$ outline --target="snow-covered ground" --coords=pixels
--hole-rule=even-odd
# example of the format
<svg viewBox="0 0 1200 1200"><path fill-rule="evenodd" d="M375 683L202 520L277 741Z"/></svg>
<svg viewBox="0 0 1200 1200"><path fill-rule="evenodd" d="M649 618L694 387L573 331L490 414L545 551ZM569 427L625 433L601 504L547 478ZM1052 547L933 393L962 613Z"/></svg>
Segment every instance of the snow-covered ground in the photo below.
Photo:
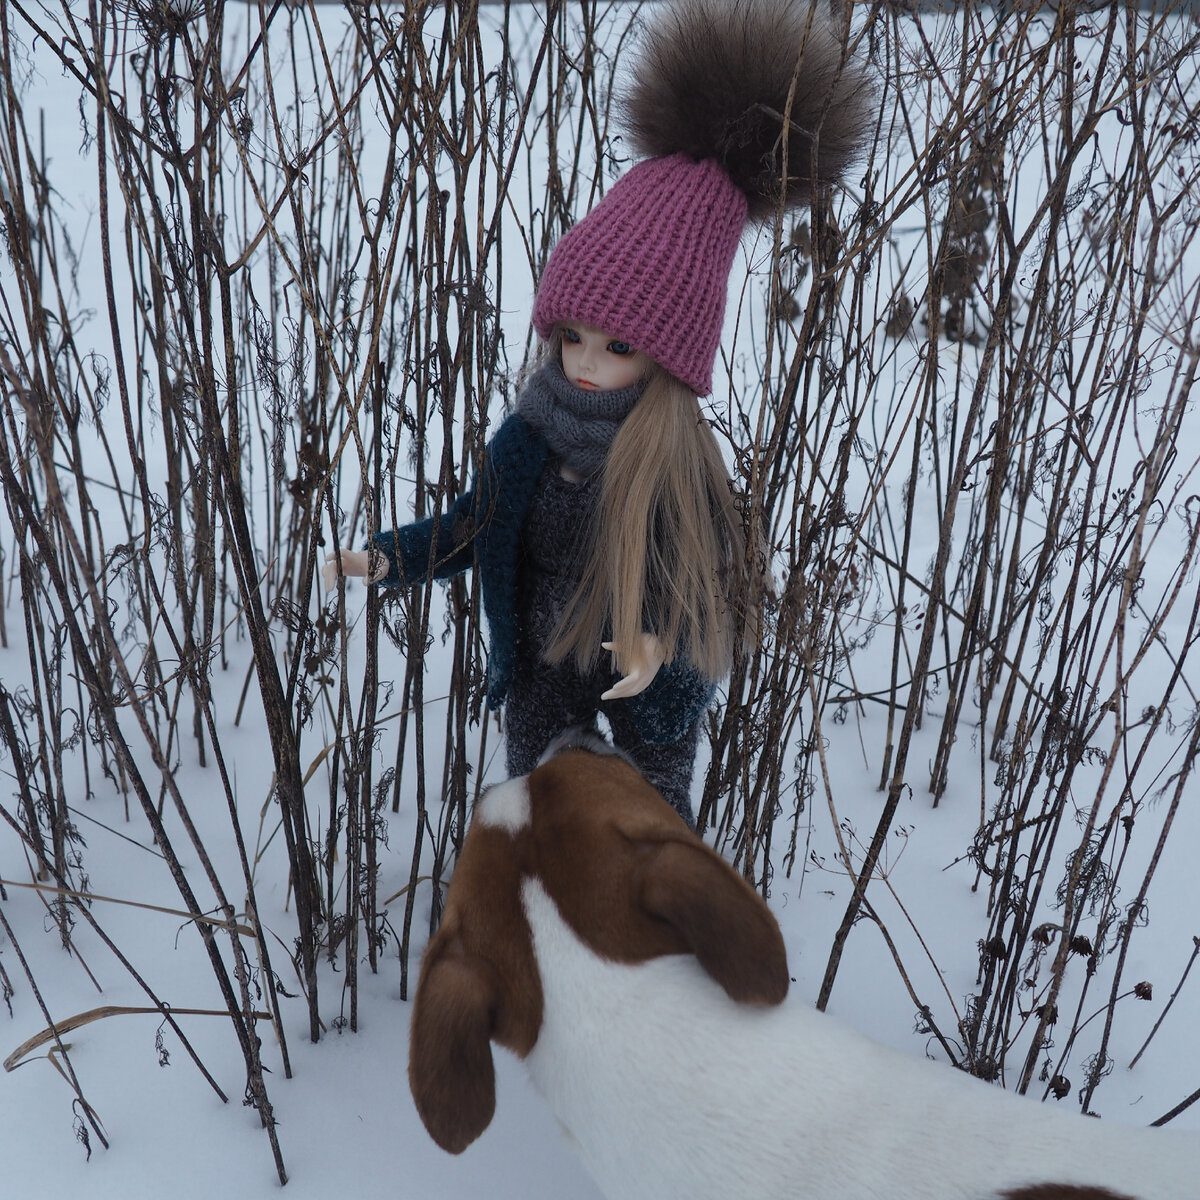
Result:
<svg viewBox="0 0 1200 1200"><path fill-rule="evenodd" d="M257 1200L280 1189L268 1143L254 1109L243 1106L244 1064L198 933L186 917L145 907L179 910L179 895L142 819L93 762L90 795L79 763L67 802L86 845L83 856L94 915L110 940L173 1010L212 1010L213 1015L178 1015L180 1026L226 1098L221 1100L158 1014L102 1015L65 1034L72 1069L110 1144L107 1149L77 1137L88 1128L55 1055L42 1045L0 1077L0 1145L4 1194L100 1200L227 1195ZM251 652L245 640L230 640L230 666L212 671L219 740L231 769L243 834L264 855L255 872L259 918L276 941L273 965L290 997L281 999L292 1077L266 1020L257 1024L291 1197L326 1197L369 1191L403 1197L590 1198L598 1195L515 1059L498 1052L498 1115L486 1134L461 1157L446 1156L426 1135L412 1106L406 1075L409 1004L401 996L401 967L391 944L375 976L361 966L357 1032L347 1029L341 959L320 966L322 1040L310 1043L306 1007L287 959L297 923L287 895L286 860L277 830L264 720L251 701L235 724ZM949 1032L974 986L987 891L974 889L976 867L964 858L978 826L981 786L967 762L935 809L921 790L907 793L870 899L897 944L915 992L936 1008ZM1118 1025L1109 1052L1115 1062L1093 1105L1108 1120L1145 1125L1200 1086L1200 980L1191 978L1136 1069L1127 1068L1185 968L1200 930L1200 883L1193 863L1200 840L1200 805L1190 798L1165 844L1147 904L1151 920L1134 940L1124 979L1152 981L1154 1000L1122 999L1136 1014ZM879 789L882 707L824 726L830 797L821 786L802 818L799 863L790 878L777 869L770 899L787 941L795 1004L814 1001L851 888L837 861L837 836L869 841L885 796ZM0 834L1 908L17 944L0 935L0 963L13 985L9 1017L0 1013L0 1057L11 1054L48 1025L104 1006L145 1008L151 1001L93 931L77 920L70 951L62 948L42 895L25 887L31 872L19 839ZM829 1008L857 1028L910 1054L939 1053L930 1035L916 1031L914 1005L882 937L864 924L849 941ZM174 779L220 878L241 878L222 790L185 741ZM44 72L31 93L49 114L52 144L68 159L78 143L78 88ZM380 871L379 894L391 897L409 881L415 786L406 779ZM16 601L9 601L9 646L0 651L0 680L14 693L30 679ZM84 303L100 310L102 297L87 292L96 241L86 233L94 207L84 189L62 199L79 221ZM190 879L204 876L169 799L163 818ZM923 767L934 758L940 713L934 698L911 760ZM436 643L426 662L428 693L437 696L449 649ZM395 678L403 666L390 643L380 649L381 673ZM1156 567L1164 579L1179 558L1165 541ZM972 748L983 735L966 714L959 741ZM420 891L414 930L428 927L429 895ZM1096 766L1076 776L1079 804L1100 770ZM1174 1122L1200 1134L1200 1104ZM889 647L880 640L875 666L886 680ZM917 532L935 545L936 507L930 499L930 526ZM1140 820L1160 820L1163 803L1151 799ZM361 608L362 590L346 593L351 621ZM426 718L436 728L444 713L434 701ZM517 328L526 316L515 310L504 319ZM1146 856L1155 848L1150 838L1132 853Z"/></svg>
<svg viewBox="0 0 1200 1200"><path fill-rule="evenodd" d="M287 1081L267 1022L258 1025L288 1175L287 1195L325 1197L365 1188L403 1197L585 1198L598 1195L515 1058L499 1050L497 1117L481 1139L459 1158L445 1154L426 1136L410 1100L406 1075L409 1004L400 999L400 963L388 953L377 976L362 972L357 1034L333 1029L343 1009L337 970L322 969L322 1018L330 1030L318 1045L308 1042L306 1009L300 997L283 1000L293 1078ZM245 1068L224 1016L179 1016L180 1025L229 1100L222 1103L156 1015L115 1015L89 1023L66 1036L72 1065L110 1140L109 1150L77 1143L71 1093L42 1048L0 1080L6 1186L55 1198L84 1195L99 1200L272 1195L278 1187L269 1147L254 1111L241 1105ZM1196 895L1189 851L1200 837L1195 805L1174 835L1152 901L1157 918L1135 946L1144 960L1131 968L1129 978L1153 978L1159 1003L1145 1005L1135 1038L1113 1048L1117 1065L1096 1102L1106 1119L1144 1125L1196 1087L1196 1005L1186 994L1134 1072L1125 1068L1190 951L1197 909L1174 901ZM962 806L944 802L937 811L915 797L905 803L887 880L897 897L873 896L882 916L895 930L900 902L921 931L954 999L960 1002L972 987L964 947L983 905L966 864L946 870L962 853L970 822ZM146 1006L146 998L87 930L76 927L76 950L103 990L92 985L82 963L60 948L36 894L10 887L3 909L55 1019L103 1006ZM93 908L109 935L172 1008L222 1008L196 932L179 917L97 902ZM93 893L178 908L178 898L144 834L125 822L122 799L105 788L87 802L83 823ZM878 937L853 937L829 1008L866 1033L920 1056L929 1040L913 1033L913 1008ZM837 872L808 870L776 885L771 902L785 933L793 979L791 1003L811 1003L820 982L829 943L850 891ZM869 829L881 800L869 768L847 753L836 771L835 791L842 820ZM238 792L253 813L270 781L256 729L223 731L237 751ZM3 1048L6 1055L46 1024L9 945L2 961L16 985ZM218 846L223 820L206 771L188 765L177 778L211 847ZM258 901L265 926L287 941L294 924L281 886L267 872L259 884ZM406 847L393 845L381 882L392 892L406 879ZM0 870L6 879L29 878L11 838L0 846ZM814 811L813 845L829 848L828 815ZM8 650L0 658L5 680L21 668ZM1200 1130L1194 1107L1175 1124ZM216 680L233 692L241 675ZM931 967L917 987L928 992Z"/></svg>

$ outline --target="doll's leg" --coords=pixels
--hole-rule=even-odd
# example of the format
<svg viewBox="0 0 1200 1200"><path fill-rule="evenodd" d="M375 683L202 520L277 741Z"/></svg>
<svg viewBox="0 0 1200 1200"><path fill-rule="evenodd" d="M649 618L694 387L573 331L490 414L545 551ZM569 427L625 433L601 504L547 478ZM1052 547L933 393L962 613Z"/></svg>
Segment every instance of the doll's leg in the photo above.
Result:
<svg viewBox="0 0 1200 1200"><path fill-rule="evenodd" d="M604 709L612 731L614 744L628 756L651 784L658 789L692 829L695 823L690 793L701 723L699 718L677 742L664 745L651 745L643 740L622 705L612 704Z"/></svg>
<svg viewBox="0 0 1200 1200"><path fill-rule="evenodd" d="M595 687L587 684L573 671L539 662L518 668L504 705L504 729L508 773L511 778L526 775L536 767L541 756L555 736L576 725L594 725L598 703Z"/></svg>

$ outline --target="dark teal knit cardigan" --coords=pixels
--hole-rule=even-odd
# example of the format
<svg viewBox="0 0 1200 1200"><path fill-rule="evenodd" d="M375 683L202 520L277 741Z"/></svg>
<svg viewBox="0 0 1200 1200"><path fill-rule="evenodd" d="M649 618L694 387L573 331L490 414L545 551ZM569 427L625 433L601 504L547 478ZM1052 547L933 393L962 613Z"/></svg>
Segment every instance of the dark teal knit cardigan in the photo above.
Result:
<svg viewBox="0 0 1200 1200"><path fill-rule="evenodd" d="M515 413L506 419L485 449L482 465L471 485L440 518L428 518L376 536L373 543L389 558L389 572L379 586L400 587L431 579L447 579L473 566L479 570L484 607L490 631L487 702L491 710L502 706L514 673L517 651L517 569L522 528L534 491L550 452L542 435ZM677 741L710 704L716 687L685 660L679 657L659 670L650 686L636 696L612 702L625 705L644 741L662 746Z"/></svg>

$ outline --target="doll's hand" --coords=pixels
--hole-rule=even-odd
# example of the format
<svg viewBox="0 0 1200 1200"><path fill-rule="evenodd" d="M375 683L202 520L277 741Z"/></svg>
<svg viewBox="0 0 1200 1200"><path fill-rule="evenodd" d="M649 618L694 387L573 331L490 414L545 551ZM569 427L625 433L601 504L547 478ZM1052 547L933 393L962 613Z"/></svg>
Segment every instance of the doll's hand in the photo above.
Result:
<svg viewBox="0 0 1200 1200"><path fill-rule="evenodd" d="M357 577L365 577L369 583L375 583L387 576L389 567L386 557L379 550L359 551L344 549L327 556L322 572L322 579L327 590L335 589L340 574L346 578Z"/></svg>
<svg viewBox="0 0 1200 1200"><path fill-rule="evenodd" d="M606 701L638 695L650 685L665 660L665 653L661 642L653 634L643 633L640 639L640 644L631 657L631 661L617 668L625 671L624 676L611 688L602 694L601 699ZM602 642L602 648L615 652L615 642Z"/></svg>

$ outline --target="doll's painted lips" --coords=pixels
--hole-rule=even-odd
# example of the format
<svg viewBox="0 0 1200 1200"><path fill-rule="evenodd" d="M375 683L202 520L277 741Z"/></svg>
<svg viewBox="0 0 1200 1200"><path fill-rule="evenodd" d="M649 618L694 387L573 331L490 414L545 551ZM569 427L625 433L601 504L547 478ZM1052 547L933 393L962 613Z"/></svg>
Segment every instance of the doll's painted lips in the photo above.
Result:
<svg viewBox="0 0 1200 1200"><path fill-rule="evenodd" d="M594 381L583 379L578 379L576 382L578 387L590 390L596 390L598 385Z"/></svg>

